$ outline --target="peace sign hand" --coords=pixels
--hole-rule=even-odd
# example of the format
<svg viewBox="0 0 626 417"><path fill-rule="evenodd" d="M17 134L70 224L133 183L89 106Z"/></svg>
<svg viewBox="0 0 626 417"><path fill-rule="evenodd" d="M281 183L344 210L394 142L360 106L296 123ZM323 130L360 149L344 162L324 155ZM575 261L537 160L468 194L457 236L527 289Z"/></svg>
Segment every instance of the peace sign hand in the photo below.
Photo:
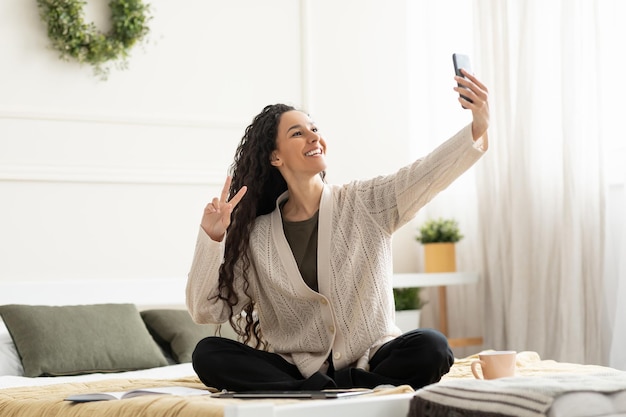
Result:
<svg viewBox="0 0 626 417"><path fill-rule="evenodd" d="M231 213L246 193L247 187L243 186L229 202L227 199L232 179L231 175L227 177L219 200L216 196L205 208L201 223L202 228L212 240L219 242L223 240L226 231L231 222Z"/></svg>

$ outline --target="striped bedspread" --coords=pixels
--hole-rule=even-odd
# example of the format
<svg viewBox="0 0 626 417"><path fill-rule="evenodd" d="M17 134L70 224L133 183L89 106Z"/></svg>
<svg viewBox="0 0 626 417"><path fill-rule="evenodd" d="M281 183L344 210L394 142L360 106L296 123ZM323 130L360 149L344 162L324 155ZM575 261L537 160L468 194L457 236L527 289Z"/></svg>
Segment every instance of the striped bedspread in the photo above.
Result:
<svg viewBox="0 0 626 417"><path fill-rule="evenodd" d="M608 394L626 391L626 372L598 366L561 363L541 360L535 352L523 352L518 355L515 377L492 380L478 380L471 376L470 365L472 357L457 361L450 375L439 383L431 385L417 391L411 402L409 416L414 417L501 417L505 416L526 417L547 417L553 404L561 395L582 392L590 392Z"/></svg>

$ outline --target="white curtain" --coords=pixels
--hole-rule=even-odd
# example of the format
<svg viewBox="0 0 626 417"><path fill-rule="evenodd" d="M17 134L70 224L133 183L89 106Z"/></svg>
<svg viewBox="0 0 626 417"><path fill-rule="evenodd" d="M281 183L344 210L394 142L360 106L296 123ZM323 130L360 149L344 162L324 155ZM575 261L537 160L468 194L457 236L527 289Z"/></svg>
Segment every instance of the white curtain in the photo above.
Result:
<svg viewBox="0 0 626 417"><path fill-rule="evenodd" d="M601 122L603 134L607 139L605 166L607 174L607 200L605 260L605 291L610 331L607 341L609 348L609 365L626 371L626 294L626 136L624 132L623 121L626 111L626 82L622 82L626 61L623 43L626 38L626 2L614 1L603 1L601 5L599 16L602 20L602 49L600 55L603 61L601 94L602 104Z"/></svg>
<svg viewBox="0 0 626 417"><path fill-rule="evenodd" d="M606 320L603 297L604 191L602 140L599 118L600 104L599 88L600 81L598 2L583 0L554 1L536 0L523 1L480 0L475 2L475 22L476 44L497 100L492 133L494 158L489 159L488 168L480 172L480 221L484 231L485 265L485 308L486 344L494 347L537 351L544 357L564 361L588 363L605 363L603 324Z"/></svg>
<svg viewBox="0 0 626 417"><path fill-rule="evenodd" d="M543 356L563 361L606 364L626 369L626 309L622 301L626 295L626 232L623 195L624 174L616 183L614 171L624 170L624 162L611 157L624 146L624 130L620 122L625 113L623 72L626 67L623 55L625 7L620 2L607 0L521 1L476 0L475 5L475 42L498 103L494 113L494 154L478 179L481 224L485 231L485 321L487 345L504 348L536 350Z"/></svg>
<svg viewBox="0 0 626 417"><path fill-rule="evenodd" d="M492 115L490 150L474 169L427 206L422 216L450 216L458 218L467 236L457 247L457 267L481 272L480 288L455 288L448 291L451 329L463 336L474 336L479 321L485 344L474 348L533 350L543 358L569 362L605 364L626 369L626 237L624 177L613 172L624 173L626 99L624 51L626 8L621 0L444 0L436 2L409 2L409 61L413 84L410 103L417 156L433 146L421 137L445 138L463 120L457 116L458 104L439 91L443 76L448 78L451 52L468 52L473 57L475 73L489 86Z"/></svg>

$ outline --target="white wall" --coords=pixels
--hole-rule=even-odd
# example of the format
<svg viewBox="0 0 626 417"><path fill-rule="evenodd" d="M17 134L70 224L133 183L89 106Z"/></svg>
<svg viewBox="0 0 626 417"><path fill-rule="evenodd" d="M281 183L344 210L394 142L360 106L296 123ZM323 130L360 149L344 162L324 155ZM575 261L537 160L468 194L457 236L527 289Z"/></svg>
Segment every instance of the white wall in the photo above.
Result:
<svg viewBox="0 0 626 417"><path fill-rule="evenodd" d="M224 6L219 2L192 1L176 2L154 1L149 43L133 52L128 71L114 71L106 83L94 78L90 68L58 60L56 52L47 49L48 40L37 14L36 3L13 0L0 3L3 67L0 103L0 231L0 281L78 279L185 278L204 201L219 187L237 142L250 118L267 103L276 101L299 102L301 98L299 16L298 3L290 1L238 2Z"/></svg>
<svg viewBox="0 0 626 417"><path fill-rule="evenodd" d="M219 191L236 146L245 127L264 105L283 101L309 110L329 141L329 181L336 182L389 172L410 159L405 1L245 0L226 2L199 0L152 0L153 18L148 43L132 51L129 70L113 70L107 81L95 79L89 67L59 60L55 51L49 49L45 27L39 19L35 1L2 0L0 8L0 282L88 280L172 279L184 284L191 259L201 211L207 200ZM399 268L405 271L414 267L412 231L403 238L410 245L398 245ZM90 2L85 12L101 27L107 26L99 2ZM172 295L174 301L183 301L183 293Z"/></svg>

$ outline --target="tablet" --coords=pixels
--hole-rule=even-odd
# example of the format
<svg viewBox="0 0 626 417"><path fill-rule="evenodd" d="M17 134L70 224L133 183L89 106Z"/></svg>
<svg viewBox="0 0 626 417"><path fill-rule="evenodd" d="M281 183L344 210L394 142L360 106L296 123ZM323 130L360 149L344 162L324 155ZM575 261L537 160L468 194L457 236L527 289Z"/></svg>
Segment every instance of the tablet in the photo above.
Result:
<svg viewBox="0 0 626 417"><path fill-rule="evenodd" d="M213 398L229 398L252 399L285 399L289 398L294 399L334 399L352 397L374 392L370 389L354 389L350 390L332 389L330 390L303 390L299 391L295 390L277 391L268 390L258 391L247 391L235 392L225 391L212 394Z"/></svg>

